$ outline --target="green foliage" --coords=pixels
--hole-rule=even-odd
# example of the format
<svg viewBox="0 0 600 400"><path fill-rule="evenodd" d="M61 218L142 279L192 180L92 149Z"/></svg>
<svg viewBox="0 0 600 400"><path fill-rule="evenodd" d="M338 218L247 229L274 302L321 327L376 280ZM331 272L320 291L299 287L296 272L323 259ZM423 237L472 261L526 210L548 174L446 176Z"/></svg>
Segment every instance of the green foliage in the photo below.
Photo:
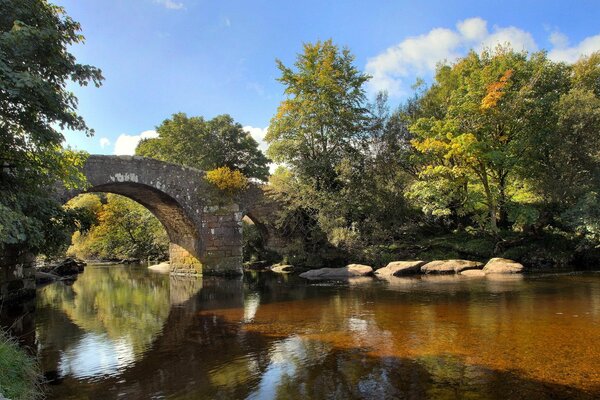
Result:
<svg viewBox="0 0 600 400"><path fill-rule="evenodd" d="M317 188L332 188L336 183L336 167L342 159L354 151L352 142L361 135L366 120L365 97L363 85L370 77L359 72L353 64L354 58L348 49L341 50L330 41L310 43L304 45L304 52L298 55L294 70L285 66L281 61L277 61L281 74L279 80L285 87L286 99L282 101L271 123L265 139L269 144L268 154L277 162L289 164L297 174Z"/></svg>
<svg viewBox="0 0 600 400"><path fill-rule="evenodd" d="M42 376L36 359L29 355L20 347L16 341L8 337L6 333L0 331L0 397L4 397L15 400L32 400L42 398L43 394L41 387Z"/></svg>
<svg viewBox="0 0 600 400"><path fill-rule="evenodd" d="M379 94L372 105L366 103L362 86L368 78L352 66L352 56L329 42L304 45L293 70L278 62L286 96L273 119L267 139L270 144L268 154L283 164L270 179L270 193L283 205L276 226L290 241L288 256L302 261L332 245L349 259L378 263L395 258L443 258L464 257L484 260L523 247L536 257L518 254L521 259L540 265L543 252L531 252L532 246L546 249L548 243L562 240L563 246L547 252L555 262L564 263L566 253L598 244L597 194L600 189L600 99L599 94L600 52L570 64L551 62L543 52L529 54L502 47L480 53L472 52L452 65L440 65L432 87L419 86L417 94L390 114L386 94ZM577 237L584 239L576 247ZM401 249L399 243L409 245Z"/></svg>
<svg viewBox="0 0 600 400"><path fill-rule="evenodd" d="M197 168L205 171L223 167L242 172L245 176L262 180L266 180L269 174L268 165L269 161L258 148L258 143L237 123L228 115L221 115L207 121L200 117L189 117L183 113L177 113L157 127L158 138L146 139L141 141L136 149L136 154L161 160Z"/></svg>
<svg viewBox="0 0 600 400"><path fill-rule="evenodd" d="M104 199L94 194L83 194L72 200L67 206L72 209L84 210L93 216L91 224L85 229L81 229L73 234L72 244L67 253L83 259L113 259L134 258L145 259L149 257L153 259L167 259L169 242L164 228L156 218L145 208L132 200L113 194L107 194Z"/></svg>
<svg viewBox="0 0 600 400"><path fill-rule="evenodd" d="M68 51L69 47L82 42L79 24L64 14L64 10L43 0L26 0L20 1L0 0L0 111L0 193L0 249L6 246L17 246L21 249L35 252L51 250L57 247L58 241L66 236L65 228L71 227L75 221L74 215L64 212L58 203L51 200L48 188L60 181L68 187L82 186L83 177L79 169L86 156L62 148L63 135L57 128L82 131L90 135L94 133L76 112L77 100L73 93L66 89L68 81L84 86L91 82L98 87L102 80L101 71L93 67L77 63L75 57Z"/></svg>
<svg viewBox="0 0 600 400"><path fill-rule="evenodd" d="M551 62L543 52L530 54L500 47L494 51L474 52L452 65L439 67L435 84L421 97L422 112L409 129L415 135L412 144L420 156L417 180L412 184L409 196L430 215L457 219L466 216L494 232L500 227L524 229L535 224L541 215L536 206L548 207L551 203L573 204L580 196L598 185L598 141L600 100L594 92L595 77L599 68L596 56L584 59L574 66Z"/></svg>

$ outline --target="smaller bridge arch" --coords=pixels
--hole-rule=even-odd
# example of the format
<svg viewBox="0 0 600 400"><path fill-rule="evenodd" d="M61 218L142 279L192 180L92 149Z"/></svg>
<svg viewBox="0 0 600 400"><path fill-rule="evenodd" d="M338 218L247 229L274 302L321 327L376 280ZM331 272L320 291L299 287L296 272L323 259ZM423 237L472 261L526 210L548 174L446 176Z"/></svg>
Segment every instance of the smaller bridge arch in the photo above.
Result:
<svg viewBox="0 0 600 400"><path fill-rule="evenodd" d="M90 155L86 161L82 171L87 178L88 186L86 190L71 190L59 189L57 193L61 201L65 202L83 192L104 192L122 195L140 203L156 216L166 229L170 242L171 273L196 274L229 275L242 273L242 213L238 204L228 202L224 204L210 195L214 191L205 180L203 171L138 156L120 156Z"/></svg>

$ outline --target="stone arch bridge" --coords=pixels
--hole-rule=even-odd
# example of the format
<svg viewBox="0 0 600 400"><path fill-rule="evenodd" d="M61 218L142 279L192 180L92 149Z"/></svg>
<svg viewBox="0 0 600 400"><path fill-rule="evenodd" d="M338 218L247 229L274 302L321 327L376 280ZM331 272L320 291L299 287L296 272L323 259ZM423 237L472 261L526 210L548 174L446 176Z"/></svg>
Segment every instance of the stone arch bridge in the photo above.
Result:
<svg viewBox="0 0 600 400"><path fill-rule="evenodd" d="M205 173L199 170L137 156L120 156L90 155L83 168L89 186L84 190L66 190L59 187L57 194L61 201L65 202L83 192L102 192L113 193L125 196L141 204L154 214L164 226L170 241L170 250L171 272L183 274L234 275L242 273L242 218L248 215L259 228L268 243L269 237L269 230L264 222L269 220L270 207L260 187L253 184L244 194L233 200L225 201L217 195L214 188L204 179Z"/></svg>

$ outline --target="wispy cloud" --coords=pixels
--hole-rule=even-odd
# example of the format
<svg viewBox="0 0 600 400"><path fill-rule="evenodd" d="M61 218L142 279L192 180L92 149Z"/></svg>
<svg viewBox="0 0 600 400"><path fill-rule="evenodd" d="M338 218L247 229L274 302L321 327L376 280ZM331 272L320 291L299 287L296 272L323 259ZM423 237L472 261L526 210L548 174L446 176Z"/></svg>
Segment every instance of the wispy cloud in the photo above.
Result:
<svg viewBox="0 0 600 400"><path fill-rule="evenodd" d="M154 2L163 6L168 9L175 10L181 10L185 9L184 3L171 0L154 0Z"/></svg>
<svg viewBox="0 0 600 400"><path fill-rule="evenodd" d="M108 138L104 137L102 137L101 139L100 137L99 143L101 148L104 148L110 145L110 140Z"/></svg>
<svg viewBox="0 0 600 400"><path fill-rule="evenodd" d="M133 135L121 134L117 139L115 143L114 150L115 155L135 155L135 150L140 140L148 138L154 138L158 137L158 133L154 130L148 130L144 131L137 135Z"/></svg>

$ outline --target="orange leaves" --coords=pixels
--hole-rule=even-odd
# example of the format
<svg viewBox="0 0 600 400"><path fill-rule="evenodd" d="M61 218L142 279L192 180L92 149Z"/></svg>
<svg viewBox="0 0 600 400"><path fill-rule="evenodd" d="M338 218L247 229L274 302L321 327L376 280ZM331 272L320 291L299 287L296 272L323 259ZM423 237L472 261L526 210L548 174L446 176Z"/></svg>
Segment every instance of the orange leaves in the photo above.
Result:
<svg viewBox="0 0 600 400"><path fill-rule="evenodd" d="M496 106L505 93L505 89L509 82L509 80L513 73L513 69L508 69L497 82L492 83L488 85L487 92L486 96L482 100L480 108L483 110L487 110L492 108Z"/></svg>

